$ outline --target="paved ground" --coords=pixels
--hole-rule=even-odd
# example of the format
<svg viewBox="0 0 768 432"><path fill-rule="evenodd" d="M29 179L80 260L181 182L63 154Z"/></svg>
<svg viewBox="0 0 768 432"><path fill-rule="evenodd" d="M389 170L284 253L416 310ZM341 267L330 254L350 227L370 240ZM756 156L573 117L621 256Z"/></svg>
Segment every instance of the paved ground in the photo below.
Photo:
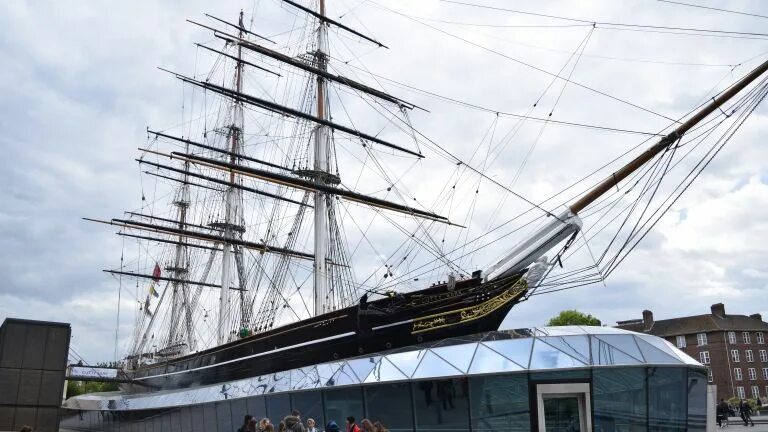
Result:
<svg viewBox="0 0 768 432"><path fill-rule="evenodd" d="M768 423L764 423L768 418L765 416L760 416L755 418L760 420L760 423L755 423L754 427L749 426L745 427L741 418L737 417L729 417L729 427L721 429L724 431L739 432L768 432ZM715 426L717 430L721 430L719 429Z"/></svg>

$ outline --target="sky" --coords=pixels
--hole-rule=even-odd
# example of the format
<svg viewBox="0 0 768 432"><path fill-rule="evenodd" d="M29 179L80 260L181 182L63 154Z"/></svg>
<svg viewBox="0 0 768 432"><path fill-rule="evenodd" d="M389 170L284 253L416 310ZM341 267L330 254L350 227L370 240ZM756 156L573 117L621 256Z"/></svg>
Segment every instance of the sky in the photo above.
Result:
<svg viewBox="0 0 768 432"><path fill-rule="evenodd" d="M137 206L142 193L135 150L146 142L146 126L172 127L184 119L184 89L156 66L190 72L203 60L193 43L210 41L210 35L184 20L204 20L203 13L233 17L241 8L259 29L274 35L291 22L277 0L203 2L139 1L130 2L36 1L0 1L0 177L0 320L10 317L68 322L73 326L72 347L90 363L115 359L115 326L119 323L118 346L122 348L131 331L136 301L123 292L118 307L119 282L100 271L118 266L122 245L114 230L82 221L82 217L109 219ZM589 26L592 21L760 33L768 19L651 0L515 1L515 10L579 19L569 21L441 1L328 0L329 15L386 43L388 51L334 31L332 48L340 72L353 74L362 68L409 86L488 108L487 112L451 103L363 74L356 77L430 109L411 113L414 126L464 160L471 160L495 123L499 135L515 126L510 118L498 118L494 111L536 116L638 131L657 132L710 96L768 58L768 38L759 36L721 37L609 28ZM539 326L562 310L574 308L597 317L607 324L640 317L643 309L651 309L657 319L708 313L710 304L724 302L727 313L767 315L768 252L768 159L766 107L760 106L709 167L614 274L603 283L536 297L516 307L503 323L506 327ZM536 122L486 168L487 176L536 201L643 141L636 135L548 125L518 180L515 175L541 125ZM531 107L552 77L540 71L558 71L574 52L582 52L570 78L584 87L557 84L538 107ZM768 6L761 1L700 1L696 4L768 16ZM423 197L443 186L439 175L416 180L413 193ZM471 0L473 4L510 9L509 1ZM484 194L480 213L493 211L494 196ZM372 130L377 121L362 117L357 125ZM485 265L495 250L479 257L470 265Z"/></svg>

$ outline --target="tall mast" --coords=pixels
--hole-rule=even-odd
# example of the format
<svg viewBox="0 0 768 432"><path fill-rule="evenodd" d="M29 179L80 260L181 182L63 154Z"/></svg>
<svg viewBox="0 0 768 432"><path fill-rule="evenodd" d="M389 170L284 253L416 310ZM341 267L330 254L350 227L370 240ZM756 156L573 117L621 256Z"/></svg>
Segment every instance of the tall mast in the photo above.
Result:
<svg viewBox="0 0 768 432"><path fill-rule="evenodd" d="M230 301L231 271L234 245L226 240L238 236L242 236L242 229L238 229L242 210L242 196L239 188L229 186L225 194L225 210L224 239L222 261L222 275L220 295L218 332L218 344L226 343L230 327ZM235 100L233 107L233 116L230 128L230 163L234 164L238 163L236 155L241 153L241 134L243 123L243 109L241 101ZM236 92L242 92L242 48L238 46L237 61L235 72L235 88ZM239 15L239 25L238 38L244 38L243 11ZM230 173L229 183L233 185L237 183L237 174L233 169Z"/></svg>
<svg viewBox="0 0 768 432"><path fill-rule="evenodd" d="M314 312L315 316L325 313L328 288L326 255L328 248L328 229L327 194L317 191L314 195L314 251L315 255L314 266ZM320 124L315 130L314 155L315 182L324 184L328 171L329 133L328 126ZM328 51L327 26L324 20L319 19L318 44L315 56L317 69L327 73L327 57ZM326 79L321 75L317 75L317 117L325 121L328 117L326 110L326 94L327 86ZM325 17L325 0L319 0L319 13L321 17Z"/></svg>

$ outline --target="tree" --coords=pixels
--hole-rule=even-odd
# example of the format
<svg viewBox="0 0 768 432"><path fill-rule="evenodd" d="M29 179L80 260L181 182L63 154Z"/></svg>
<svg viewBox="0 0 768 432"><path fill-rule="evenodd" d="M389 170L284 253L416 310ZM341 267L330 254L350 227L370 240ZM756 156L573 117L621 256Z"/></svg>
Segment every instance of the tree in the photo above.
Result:
<svg viewBox="0 0 768 432"><path fill-rule="evenodd" d="M549 326L583 325L596 326L601 326L601 321L591 315L580 312L576 310L563 310L555 317L551 318L547 324Z"/></svg>

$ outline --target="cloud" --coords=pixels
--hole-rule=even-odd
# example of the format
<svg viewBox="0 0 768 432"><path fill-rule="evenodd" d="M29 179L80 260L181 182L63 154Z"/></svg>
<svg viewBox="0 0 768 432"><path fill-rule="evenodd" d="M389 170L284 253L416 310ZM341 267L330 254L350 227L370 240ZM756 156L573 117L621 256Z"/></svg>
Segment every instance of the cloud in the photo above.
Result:
<svg viewBox="0 0 768 432"><path fill-rule="evenodd" d="M184 22L185 18L199 19L204 12L231 18L241 5L228 2L148 2L89 4L74 1L6 2L0 4L0 142L4 154L0 161L0 319L11 316L72 322L78 352L93 362L113 358L118 281L98 271L119 266L121 253L130 269L150 268L169 253L142 249L113 235L111 228L82 222L80 216L108 219L137 208L165 216L170 185L138 173L135 148L149 145L144 128L149 125L193 136L200 131L186 124L206 109L213 113L215 97L203 99L154 67L159 66L189 74L205 72L215 59L192 44L209 41L210 33ZM359 69L374 71L396 82L377 80L387 91L430 110L410 113L415 127L458 157L484 169L491 178L508 185L526 161L513 190L537 202L641 143L643 137L528 121L517 131L518 119L496 116L495 110L555 119L643 131L659 131L669 120L572 84L552 83L552 77L525 66L520 61L551 71L561 70L591 27L498 27L564 24L546 19L430 1L380 3L458 37L451 36L366 2L349 9L341 3L329 3L329 14L384 41L390 50L373 49L356 38L332 31L332 62L339 72L376 86L377 79ZM635 317L645 308L653 309L658 318L707 312L709 304L721 301L734 313L754 313L755 303L768 286L764 263L766 230L768 150L762 143L768 123L761 107L703 175L606 284L535 297L515 308L504 325L516 327L542 324L562 309L576 308L600 317L604 323ZM761 61L764 44L762 40L673 35L596 28L573 72L572 80L672 118L680 117ZM417 163L376 150L381 167L374 169L358 141L336 133L343 184L384 198L415 202L468 225L467 231L432 227L433 249L447 251L529 208L526 204L443 156L436 146L420 143L428 159ZM515 8L592 20L744 30L759 30L762 23L749 17L640 2L522 2ZM390 214L403 228L395 228L356 205L343 204L344 226L350 245L362 244L355 255L355 277L371 286L383 281L381 267L390 255L404 257L403 231L416 229L413 221ZM380 108L343 94L332 96L335 120L367 130L408 146L415 146L407 133L385 125ZM292 32L275 38L290 42L297 53L313 35L290 9L273 0L256 2L255 28L270 36L291 28ZM300 162L308 136L291 147L278 140L294 132L290 121L280 130L258 110L246 111L249 130L270 129L274 142L255 135L250 146L259 156ZM530 229L502 237L542 213L534 212L483 239L497 241L458 261L467 270L484 267ZM408 275L400 289L414 289L446 276L444 270L407 274L432 256L412 251L395 269L396 276ZM127 346L134 315L145 286L123 279L119 348ZM265 95L305 77L283 67L281 84L256 74L245 83L250 92ZM248 196L248 220L254 241L267 235L262 218L271 208ZM397 82L490 108L490 113L449 102L405 87ZM294 274L304 293L312 286L305 269ZM552 209L580 191L583 185L546 204ZM311 251L311 236L303 231L298 246ZM209 294L206 309L215 313L216 294ZM293 294L288 303L302 311L301 297ZM610 173L615 163L588 180L593 182ZM301 104L297 95L282 102L294 106ZM281 222L279 234L284 237L291 224ZM204 263L206 255L195 251L193 260ZM591 260L582 252L573 265ZM400 195L385 190L395 182ZM755 2L748 9L757 11L766 6ZM197 321L211 333L209 320ZM293 217L287 209L276 216ZM210 280L221 276L214 268Z"/></svg>

